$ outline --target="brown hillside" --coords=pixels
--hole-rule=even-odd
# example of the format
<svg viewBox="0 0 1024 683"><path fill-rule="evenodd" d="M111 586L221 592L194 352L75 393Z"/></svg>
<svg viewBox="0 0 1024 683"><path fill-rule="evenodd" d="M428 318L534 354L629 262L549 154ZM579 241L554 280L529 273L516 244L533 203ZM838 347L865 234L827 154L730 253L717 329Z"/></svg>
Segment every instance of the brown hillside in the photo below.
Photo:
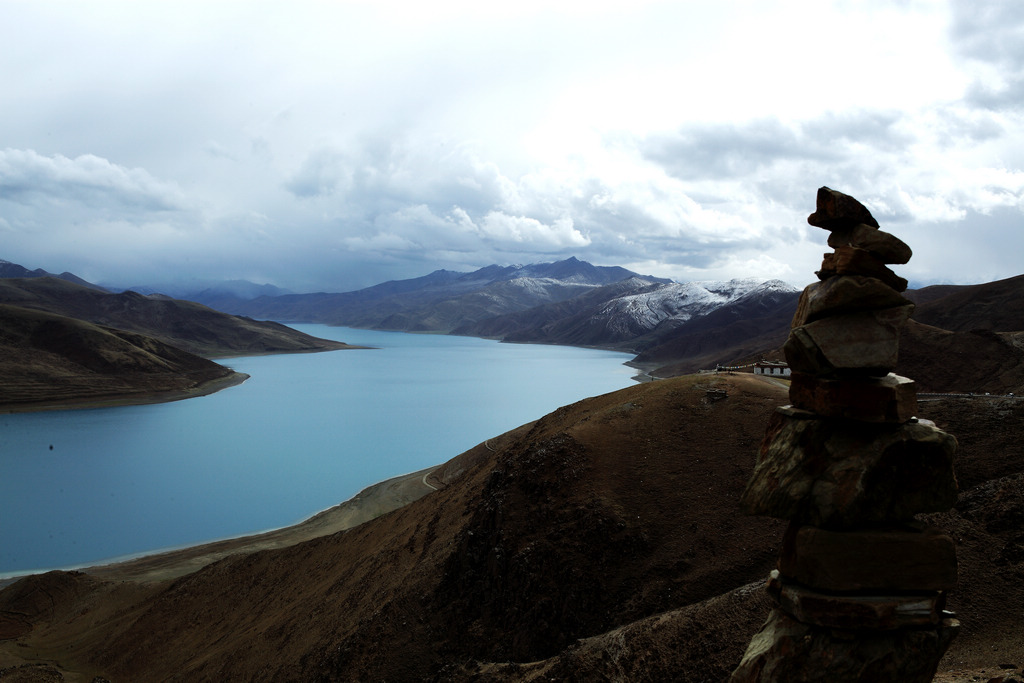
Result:
<svg viewBox="0 0 1024 683"><path fill-rule="evenodd" d="M149 297L129 291L118 294L100 291L55 278L54 277L0 279L0 303L49 312L109 327L154 337L168 344L205 357L216 357L268 353L287 353L352 348L346 344L314 337L274 322L265 322L219 312L197 303L155 296Z"/></svg>
<svg viewBox="0 0 1024 683"><path fill-rule="evenodd" d="M251 680L282 681L419 680L720 681L731 671L768 610L761 584L775 560L783 524L772 520L737 516L737 499L748 478L769 412L787 399L783 386L745 374L685 377L637 386L574 404L459 457L444 469L447 487L354 529L285 548L231 557L173 581L142 583L109 581L85 574L56 572L19 581L0 595L0 668L34 661L57 662L68 680ZM965 488L955 511L932 519L953 531L959 545L961 586L950 602L965 624L942 669L1024 664L1024 473L1024 400L949 399L922 404L922 412L962 439L957 472ZM712 387L726 389L728 398L713 401L705 391Z"/></svg>
<svg viewBox="0 0 1024 683"><path fill-rule="evenodd" d="M1024 331L1024 274L1016 277L983 284L957 287L943 286L928 287L908 294L908 298L918 303L913 318L922 323L947 330L964 332L977 329L985 329L1001 332Z"/></svg>
<svg viewBox="0 0 1024 683"><path fill-rule="evenodd" d="M990 328L956 332L937 328L910 319L902 332L896 373L915 379L921 392L983 393L988 392L1001 394L1024 392L1024 349L1014 342L1011 336L994 332Z"/></svg>
<svg viewBox="0 0 1024 683"><path fill-rule="evenodd" d="M98 326L62 316L0 304L0 410L27 409L43 406L68 406L80 403L145 396L164 399L187 396L227 382L237 382L245 378L229 369L146 336Z"/></svg>
<svg viewBox="0 0 1024 683"><path fill-rule="evenodd" d="M748 377L690 378L637 386L560 409L474 465L448 487L356 529L282 550L229 558L171 583L129 590L111 583L88 584L74 601L57 606L13 651L19 655L59 653L67 667L118 680L157 680L174 674L182 680L417 680L465 658L530 661L554 654L575 641L662 611L707 599L764 576L773 562L782 525L770 520L736 517L736 501L750 471L767 416L786 396L782 388ZM710 383L729 389L730 398L712 403L704 394ZM19 592L17 583L0 594L0 610L10 610L11 595ZM750 634L735 634L736 647Z"/></svg>

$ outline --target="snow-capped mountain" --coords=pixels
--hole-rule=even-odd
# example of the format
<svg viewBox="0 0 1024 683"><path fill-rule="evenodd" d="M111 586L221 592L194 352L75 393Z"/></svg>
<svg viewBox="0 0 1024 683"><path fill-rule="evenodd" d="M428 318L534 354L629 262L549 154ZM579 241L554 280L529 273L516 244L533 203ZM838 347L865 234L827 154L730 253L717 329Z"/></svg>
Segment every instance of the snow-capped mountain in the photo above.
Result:
<svg viewBox="0 0 1024 683"><path fill-rule="evenodd" d="M441 270L416 279L387 282L354 292L262 296L248 300L221 300L214 304L227 312L280 321L299 321L388 330L450 333L488 337L509 341L596 346L637 352L660 347L671 348L670 342L677 337L731 328L719 341L724 344L749 332L759 335L768 330L785 336L799 290L778 280L764 282L753 279L677 283L661 278L644 276L619 267L601 267L573 258L553 263L503 266L493 265L468 273Z"/></svg>
<svg viewBox="0 0 1024 683"><path fill-rule="evenodd" d="M596 266L572 257L559 262L508 266L491 265L469 273L441 270L419 278L388 282L352 292L262 296L250 299L220 300L207 302L229 312L259 318L293 321L306 321L349 326L406 331L448 332L493 317L570 299L583 293L638 275L624 268ZM652 282L668 283L666 279L648 278Z"/></svg>
<svg viewBox="0 0 1024 683"><path fill-rule="evenodd" d="M728 281L713 281L678 283L670 283L653 290L617 298L610 301L596 315L617 320L632 331L651 331L667 319L683 322L710 312L758 291L798 291L797 289L779 280L764 282L753 279L735 279Z"/></svg>
<svg viewBox="0 0 1024 683"><path fill-rule="evenodd" d="M718 318L726 322L749 315L760 315L780 303L794 305L799 290L779 280L763 282L753 279L708 282L668 283L640 277L633 277L610 286L595 289L568 300L496 317L459 329L458 333L502 338L509 341L554 343L608 347L636 350L660 342L682 326L693 325L724 308L730 312ZM793 312L789 311L780 324L787 325Z"/></svg>

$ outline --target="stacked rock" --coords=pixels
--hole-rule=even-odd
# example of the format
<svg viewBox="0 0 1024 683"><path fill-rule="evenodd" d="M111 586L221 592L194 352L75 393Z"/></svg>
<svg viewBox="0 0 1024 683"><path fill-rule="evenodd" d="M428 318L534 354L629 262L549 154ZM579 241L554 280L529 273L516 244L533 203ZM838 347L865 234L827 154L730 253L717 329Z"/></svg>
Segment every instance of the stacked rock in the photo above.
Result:
<svg viewBox="0 0 1024 683"><path fill-rule="evenodd" d="M769 423L754 472L740 503L746 513L790 519L777 568L769 578L768 589L776 604L763 628L754 638L730 681L930 681L959 624L945 608L945 594L957 584L955 544L948 535L915 520L915 514L948 510L957 502L957 487L952 465L957 441L927 420L918 420L915 382L894 374L901 329L914 307L902 294L908 284L887 266L908 262L912 250L899 239L881 230L867 209L852 197L822 186L808 223L831 232L818 281L803 290L784 351L792 372L789 405L779 409Z"/></svg>

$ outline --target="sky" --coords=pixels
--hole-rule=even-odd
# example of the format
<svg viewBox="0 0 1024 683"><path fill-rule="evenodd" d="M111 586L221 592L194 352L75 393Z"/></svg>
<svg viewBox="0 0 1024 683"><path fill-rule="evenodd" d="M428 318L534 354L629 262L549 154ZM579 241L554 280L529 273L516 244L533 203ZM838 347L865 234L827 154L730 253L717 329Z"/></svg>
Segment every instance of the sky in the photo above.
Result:
<svg viewBox="0 0 1024 683"><path fill-rule="evenodd" d="M893 268L913 285L982 283L1024 272L1024 2L983 0L631 1L234 2L0 1L0 259L119 286L240 279L301 291L345 291L431 272L576 258L685 282L754 277L807 285L827 249L827 232L806 224L820 185L853 195L915 252L910 263Z"/></svg>

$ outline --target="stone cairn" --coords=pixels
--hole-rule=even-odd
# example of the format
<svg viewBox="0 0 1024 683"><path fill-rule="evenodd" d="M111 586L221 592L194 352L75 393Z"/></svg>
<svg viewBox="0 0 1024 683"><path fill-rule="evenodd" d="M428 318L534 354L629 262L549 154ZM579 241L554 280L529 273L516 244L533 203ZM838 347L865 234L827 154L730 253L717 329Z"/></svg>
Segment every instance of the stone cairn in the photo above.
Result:
<svg viewBox="0 0 1024 683"><path fill-rule="evenodd" d="M790 402L771 417L754 472L740 503L745 513L791 520L783 540L777 569L770 574L767 590L775 603L767 621L752 640L730 682L825 681L836 682L930 681L960 624L945 608L946 595L958 582L953 538L914 519L915 514L949 510L958 498L952 461L957 441L929 421L917 419L916 383L894 374L900 332L914 305L902 295L908 284L885 264L907 264L912 252L903 241L881 230L867 209L852 197L822 186L809 224L829 231L828 246L817 281L803 290L784 351L792 372Z"/></svg>

